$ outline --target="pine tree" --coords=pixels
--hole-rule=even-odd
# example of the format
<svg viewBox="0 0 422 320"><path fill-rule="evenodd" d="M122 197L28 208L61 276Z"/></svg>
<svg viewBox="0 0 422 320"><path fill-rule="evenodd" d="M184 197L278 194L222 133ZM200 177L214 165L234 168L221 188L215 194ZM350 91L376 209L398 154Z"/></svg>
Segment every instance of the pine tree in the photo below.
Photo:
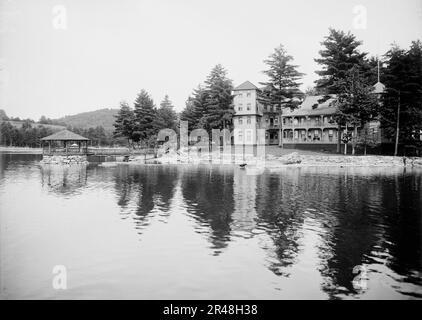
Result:
<svg viewBox="0 0 422 320"><path fill-rule="evenodd" d="M134 103L134 116L135 114L134 130L132 135L132 139L136 142L142 141L146 143L149 139L149 138L157 133L157 129L155 124L156 118L156 109L154 103L152 99L146 90L142 89L138 95Z"/></svg>
<svg viewBox="0 0 422 320"><path fill-rule="evenodd" d="M186 103L186 107L182 112L180 118L183 121L188 121L189 131L199 128L204 128L206 124L203 118L206 114L207 106L207 100L208 94L205 88L199 85L188 99Z"/></svg>
<svg viewBox="0 0 422 320"><path fill-rule="evenodd" d="M159 129L171 129L176 130L177 126L177 115L171 102L168 95L165 95L164 99L160 104L160 106L157 111L156 123L155 126Z"/></svg>
<svg viewBox="0 0 422 320"><path fill-rule="evenodd" d="M395 45L386 54L387 62L387 67L385 73L384 83L386 86L386 92L383 98L383 107L381 110L381 125L386 136L394 139L397 132L397 127L399 127L398 142L402 143L417 144L419 137L418 133L422 130L422 43L419 41L413 41L409 50L404 50Z"/></svg>
<svg viewBox="0 0 422 320"><path fill-rule="evenodd" d="M201 119L202 126L209 132L213 129L222 129L228 127L231 122L232 116L234 112L232 104L232 95L231 93L233 89L232 80L227 78L227 72L222 65L218 64L211 71L205 82L206 86L205 91L206 108L205 113Z"/></svg>
<svg viewBox="0 0 422 320"><path fill-rule="evenodd" d="M114 125L115 129L113 137L125 137L128 139L128 143L133 138L134 124L134 112L130 107L127 102L124 101L120 103L120 109L117 115L116 114L116 119Z"/></svg>
<svg viewBox="0 0 422 320"><path fill-rule="evenodd" d="M192 125L198 122L195 116L195 112L194 99L191 95L187 100L184 108L180 115L180 120L183 121L187 121L189 125L190 124L189 128L191 128Z"/></svg>
<svg viewBox="0 0 422 320"><path fill-rule="evenodd" d="M299 88L301 84L297 81L304 75L297 70L298 66L291 63L293 57L287 54L287 52L282 45L274 49L274 51L264 62L269 68L262 72L268 76L268 81L260 83L266 87L266 89L260 97L260 101L265 104L276 105L281 112L281 108L288 107L294 107L299 103L300 99L303 95Z"/></svg>
<svg viewBox="0 0 422 320"><path fill-rule="evenodd" d="M355 66L345 73L344 79L337 80L334 84L337 88L337 98L335 102L337 110L333 117L338 124L343 125L348 125L353 126L355 131L354 138L352 141L353 153L354 155L357 139L358 127L363 127L371 120L375 120L379 111L379 104L376 95L372 93L373 89L373 86L367 82L368 80L360 70L359 66Z"/></svg>
<svg viewBox="0 0 422 320"><path fill-rule="evenodd" d="M323 91L326 94L337 94L339 90L337 85L339 81L344 79L348 70L355 66L364 66L366 53L361 53L358 49L362 42L356 40L355 36L349 32L348 33L330 28L329 30L329 34L321 44L325 49L318 51L321 57L313 60L319 64L322 65L323 69L315 72L321 77L316 82L316 88Z"/></svg>

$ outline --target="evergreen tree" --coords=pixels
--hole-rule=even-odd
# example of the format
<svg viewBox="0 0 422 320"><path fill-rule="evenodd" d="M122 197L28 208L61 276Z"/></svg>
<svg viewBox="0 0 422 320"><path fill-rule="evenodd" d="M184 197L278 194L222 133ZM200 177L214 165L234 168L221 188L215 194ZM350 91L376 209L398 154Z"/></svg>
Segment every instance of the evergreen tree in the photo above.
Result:
<svg viewBox="0 0 422 320"><path fill-rule="evenodd" d="M321 44L324 46L323 50L318 51L321 57L315 60L318 64L322 65L323 69L315 72L321 77L316 82L316 88L327 94L337 94L339 90L338 85L339 81L344 79L348 70L355 66L363 67L365 64L365 59L366 53L361 53L358 49L362 42L356 40L355 36L349 32L348 33L330 28L329 30L329 34Z"/></svg>
<svg viewBox="0 0 422 320"><path fill-rule="evenodd" d="M190 125L191 126L195 123L197 123L195 116L195 112L194 108L195 108L193 100L193 97L189 96L187 100L184 108L180 115L180 120L183 121L187 121Z"/></svg>
<svg viewBox="0 0 422 320"><path fill-rule="evenodd" d="M168 95L165 95L164 99L160 104L160 106L157 111L156 127L159 129L171 129L176 130L177 126L177 115L171 102Z"/></svg>
<svg viewBox="0 0 422 320"><path fill-rule="evenodd" d="M227 72L222 65L218 64L211 71L205 82L206 86L205 93L201 93L201 99L205 97L205 112L200 121L201 125L209 132L213 129L221 129L226 128L230 125L233 113L234 113L232 102L233 97L231 93L233 89L232 80L227 78Z"/></svg>
<svg viewBox="0 0 422 320"><path fill-rule="evenodd" d="M0 110L0 122L3 120L9 120L9 119L5 111L1 109Z"/></svg>
<svg viewBox="0 0 422 320"><path fill-rule="evenodd" d="M355 131L354 138L352 141L353 153L354 155L357 139L358 127L363 127L371 120L375 120L379 111L379 104L376 95L372 93L373 89L373 86L367 82L369 78L365 78L360 70L359 66L355 66L346 72L344 79L339 79L334 83L337 88L337 98L335 102L337 110L333 117L338 124L353 126Z"/></svg>
<svg viewBox="0 0 422 320"><path fill-rule="evenodd" d="M281 112L281 108L288 107L293 108L297 106L303 94L298 87L302 84L297 81L304 75L297 70L298 66L291 63L293 57L287 54L287 52L282 45L274 49L274 51L264 62L269 68L262 72L268 76L268 81L260 83L266 87L259 99L265 104L276 106Z"/></svg>
<svg viewBox="0 0 422 320"><path fill-rule="evenodd" d="M189 127L189 131L199 128L205 128L206 124L205 120L203 120L206 114L207 107L208 91L200 85L194 91L191 96L187 100L185 109L181 112L180 120L188 121Z"/></svg>
<svg viewBox="0 0 422 320"><path fill-rule="evenodd" d="M422 128L422 43L419 41L413 41L409 50L404 50L395 45L386 53L387 61L387 67L385 73L384 83L386 86L386 92L383 98L383 106L381 110L381 123L385 135L390 138L394 139L397 132L397 125L399 125L398 136L399 143L418 143L418 134Z"/></svg>
<svg viewBox="0 0 422 320"><path fill-rule="evenodd" d="M114 133L114 137L127 137L128 141L132 140L133 133L134 129L134 113L128 104L128 103L124 101L120 103L120 109L117 115L116 114L116 119L114 125L115 128Z"/></svg>
<svg viewBox="0 0 422 320"><path fill-rule="evenodd" d="M136 142L142 141L145 143L149 138L157 133L157 128L155 124L156 118L156 109L154 103L152 99L146 90L142 89L138 95L134 103L134 116L135 114L134 130L132 136L132 140Z"/></svg>

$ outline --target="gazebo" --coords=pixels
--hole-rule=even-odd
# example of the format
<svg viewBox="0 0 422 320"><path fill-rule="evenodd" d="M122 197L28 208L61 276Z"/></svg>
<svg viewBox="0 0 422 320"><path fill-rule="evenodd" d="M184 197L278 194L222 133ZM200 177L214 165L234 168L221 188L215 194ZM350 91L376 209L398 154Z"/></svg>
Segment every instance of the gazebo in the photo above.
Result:
<svg viewBox="0 0 422 320"><path fill-rule="evenodd" d="M68 130L64 130L46 137L41 138L43 151L43 154L48 155L86 155L88 150L88 142L90 140L82 136L72 132Z"/></svg>

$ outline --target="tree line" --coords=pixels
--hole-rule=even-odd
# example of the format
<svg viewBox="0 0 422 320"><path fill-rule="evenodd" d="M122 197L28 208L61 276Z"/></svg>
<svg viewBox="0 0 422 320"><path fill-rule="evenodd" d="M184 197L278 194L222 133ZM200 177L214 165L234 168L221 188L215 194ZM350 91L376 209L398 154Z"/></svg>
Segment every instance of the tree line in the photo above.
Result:
<svg viewBox="0 0 422 320"><path fill-rule="evenodd" d="M57 125L57 123L45 123L41 121L37 123L33 119L28 119L23 121L19 120L14 120L17 118L9 118L3 110L0 110L0 145L6 146L27 147L41 147L41 139L58 131L45 125L49 125L53 124ZM101 126L92 127L83 129L77 127L67 126L66 129L85 137L91 140L91 146L111 146L125 143L121 139L113 137L112 133L109 133ZM13 125L8 121L18 121L22 124L19 126ZM41 120L46 117L42 116L40 120Z"/></svg>
<svg viewBox="0 0 422 320"><path fill-rule="evenodd" d="M116 117L115 125L114 137L119 138L125 138L130 146L135 147L148 147L156 144L158 132L162 129L167 128L177 130L177 114L174 110L174 107L167 94L163 99L158 108L155 105L153 100L147 91L142 89L135 99L132 107L125 101L121 101L119 111Z"/></svg>
<svg viewBox="0 0 422 320"><path fill-rule="evenodd" d="M260 83L263 87L258 98L262 104L275 106L280 112L287 108L296 108L301 102L306 94L321 95L320 103L331 98L338 109L333 118L339 125L339 132L346 128L346 137L352 137L352 147L354 153L356 145L371 146L376 142L371 137L367 124L372 121L379 121L387 139L396 137L399 143L419 143L419 133L422 128L422 45L420 40L413 41L409 50L404 50L393 44L389 51L380 57L371 56L360 50L362 43L353 34L330 28L328 34L321 43L322 47L316 60L322 69L315 71L320 76L313 87L307 89L305 93L300 91L300 81L304 74L298 71L298 66L293 63L293 58L281 44L264 62L267 67L263 72L267 77L267 81ZM156 109L152 100L146 91L142 90L135 101L132 109L127 103L122 103L115 125L115 135L125 137L128 141L137 143L154 141L158 130L165 127L166 122L161 120L162 112L169 115L170 122L168 128L177 129L177 120L189 121L189 130L200 128L208 131L233 127L232 80L228 78L226 69L218 63L211 71L205 81L196 88L188 98L184 109L179 115L178 119L172 108ZM383 94L374 94L374 85L378 80L386 86ZM347 128L353 128L353 133L347 133ZM341 142L339 134L338 150ZM359 127L360 135L356 134Z"/></svg>

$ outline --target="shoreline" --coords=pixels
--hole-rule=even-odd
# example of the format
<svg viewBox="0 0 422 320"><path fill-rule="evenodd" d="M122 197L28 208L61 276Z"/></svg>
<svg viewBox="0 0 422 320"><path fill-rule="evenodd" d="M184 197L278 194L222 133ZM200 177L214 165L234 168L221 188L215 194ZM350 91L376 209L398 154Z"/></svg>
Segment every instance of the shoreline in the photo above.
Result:
<svg viewBox="0 0 422 320"><path fill-rule="evenodd" d="M42 154L42 149L40 148L21 147L10 147L0 146L0 152L3 153L7 153L26 154Z"/></svg>
<svg viewBox="0 0 422 320"><path fill-rule="evenodd" d="M187 157L184 155L179 155L165 156L151 160L145 162L142 158L133 158L127 162L105 162L104 166L112 166L115 164L138 165L158 164L181 165L205 165L238 166L245 163L247 168L265 168L272 169L292 167L388 167L422 167L422 158L418 157L402 157L369 155L363 156L341 155L300 155L296 152L291 153L280 157L269 155L264 159L250 157L243 160L241 157L233 157L219 158L214 161L210 155L205 155L201 157Z"/></svg>
<svg viewBox="0 0 422 320"><path fill-rule="evenodd" d="M323 155L301 154L293 150L291 153L280 156L272 154L266 154L265 159L250 156L242 157L244 156L234 154L230 156L217 157L213 159L211 154L204 154L200 156L194 156L183 153L178 154L174 153L145 161L143 156L137 156L133 157L127 162L116 161L112 162L103 162L99 164L105 167L117 165L117 164L134 165L159 164L186 165L192 165L205 164L228 166L238 166L243 163L250 168L266 168L271 169L291 167L422 167L422 157L412 157L377 155L343 155L337 154ZM42 148L16 147L8 147L0 146L0 153L13 154L33 154L42 155Z"/></svg>

